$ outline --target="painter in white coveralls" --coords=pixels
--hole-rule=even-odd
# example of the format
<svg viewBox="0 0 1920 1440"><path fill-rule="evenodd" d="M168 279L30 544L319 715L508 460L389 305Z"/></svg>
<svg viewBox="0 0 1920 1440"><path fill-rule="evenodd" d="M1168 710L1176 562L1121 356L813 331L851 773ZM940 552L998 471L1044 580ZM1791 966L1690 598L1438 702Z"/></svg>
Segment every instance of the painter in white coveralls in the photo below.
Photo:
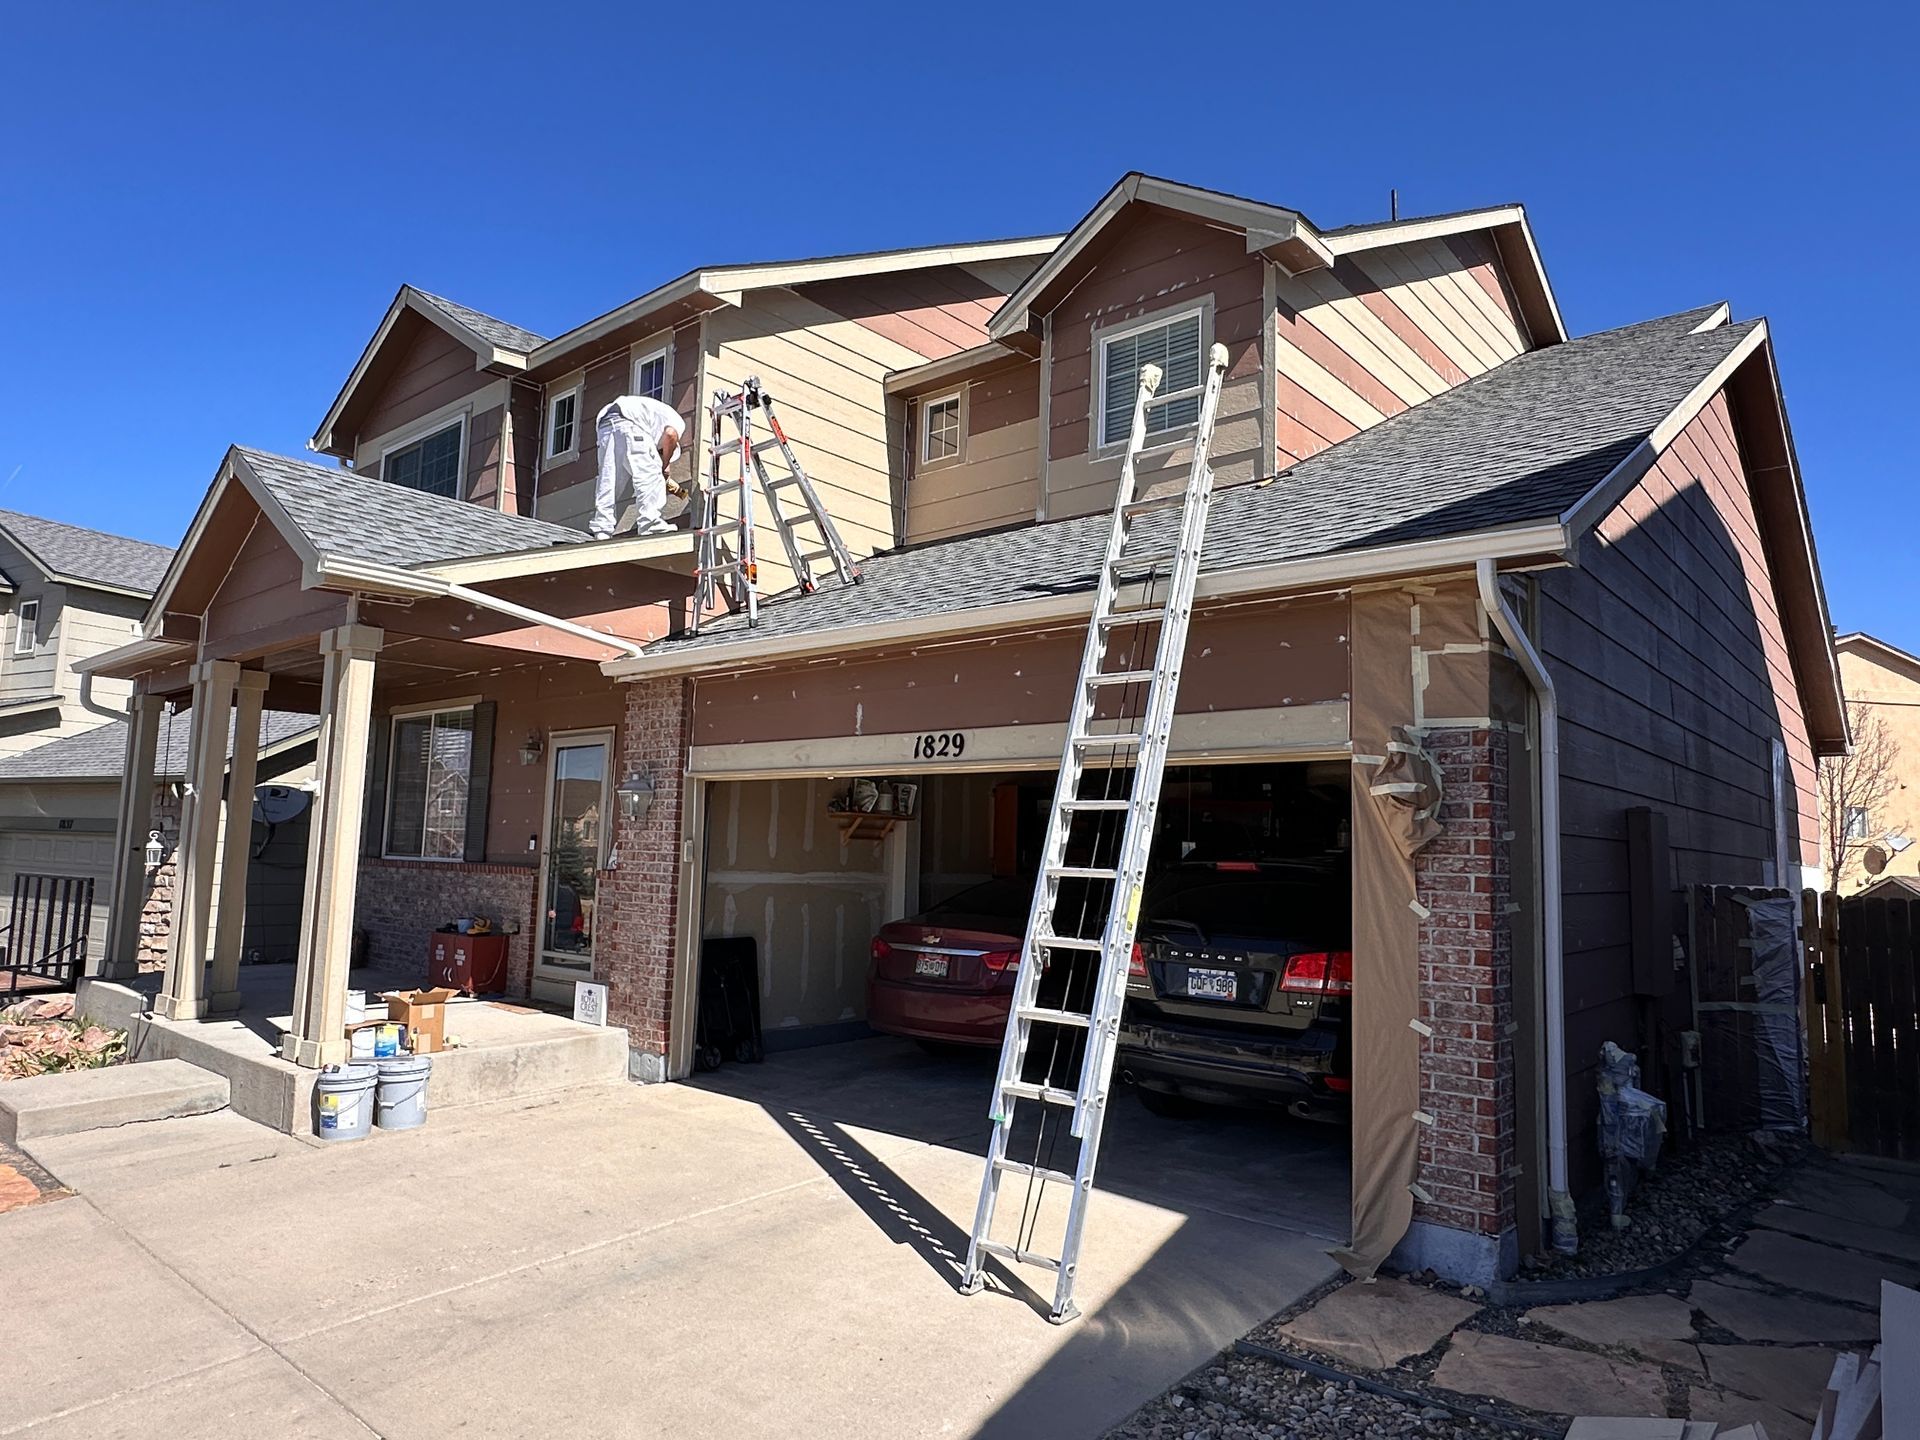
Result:
<svg viewBox="0 0 1920 1440"><path fill-rule="evenodd" d="M614 535L620 484L623 480L632 486L637 512L635 531L642 535L671 529L663 514L669 488L665 471L687 435L686 421L669 406L650 397L625 394L607 405L597 415L598 470L595 511L589 528L594 538L605 539Z"/></svg>

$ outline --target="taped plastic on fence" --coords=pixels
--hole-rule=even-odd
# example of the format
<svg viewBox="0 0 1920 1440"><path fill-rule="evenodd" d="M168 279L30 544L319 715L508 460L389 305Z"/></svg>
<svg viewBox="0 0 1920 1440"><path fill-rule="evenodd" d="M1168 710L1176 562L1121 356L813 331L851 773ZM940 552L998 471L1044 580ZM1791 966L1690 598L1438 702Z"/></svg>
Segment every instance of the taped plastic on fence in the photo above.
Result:
<svg viewBox="0 0 1920 1440"><path fill-rule="evenodd" d="M1803 1127L1804 1105L1798 1006L1799 975L1798 902L1790 897L1740 898L1748 910L1755 1005L1752 1014L1757 1066L1756 1097L1760 1129L1798 1131Z"/></svg>

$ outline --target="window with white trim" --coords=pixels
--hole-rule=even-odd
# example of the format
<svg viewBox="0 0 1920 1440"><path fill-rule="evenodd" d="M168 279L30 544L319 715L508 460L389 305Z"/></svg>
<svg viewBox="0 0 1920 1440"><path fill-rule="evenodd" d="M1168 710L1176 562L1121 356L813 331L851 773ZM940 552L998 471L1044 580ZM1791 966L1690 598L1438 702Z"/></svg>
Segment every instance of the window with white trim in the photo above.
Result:
<svg viewBox="0 0 1920 1440"><path fill-rule="evenodd" d="M382 460L381 477L388 482L427 493L459 499L461 458L465 419L459 419L441 430L386 453Z"/></svg>
<svg viewBox="0 0 1920 1440"><path fill-rule="evenodd" d="M457 709L395 716L392 721L385 852L388 857L460 860L465 856L469 789L476 716L471 706Z"/></svg>
<svg viewBox="0 0 1920 1440"><path fill-rule="evenodd" d="M38 621L40 602L36 599L22 601L17 610L14 643L14 654L20 656L31 655L38 646Z"/></svg>
<svg viewBox="0 0 1920 1440"><path fill-rule="evenodd" d="M959 457L961 453L961 395L957 393L927 399L922 404L922 432L921 459L923 463L934 463Z"/></svg>
<svg viewBox="0 0 1920 1440"><path fill-rule="evenodd" d="M581 387L577 385L552 396L549 403L546 458L550 460L573 454L577 449Z"/></svg>
<svg viewBox="0 0 1920 1440"><path fill-rule="evenodd" d="M1861 806L1847 806L1844 815L1844 838L1850 841L1863 841L1869 838L1869 830L1870 818L1868 808Z"/></svg>
<svg viewBox="0 0 1920 1440"><path fill-rule="evenodd" d="M1150 438L1197 423L1202 392L1203 310L1196 309L1171 318L1100 337L1101 376L1099 446L1122 444L1128 439L1141 369L1148 364L1160 366L1163 373L1159 387L1146 412L1146 433Z"/></svg>
<svg viewBox="0 0 1920 1440"><path fill-rule="evenodd" d="M666 402L668 352L663 348L635 357L632 365L630 393Z"/></svg>

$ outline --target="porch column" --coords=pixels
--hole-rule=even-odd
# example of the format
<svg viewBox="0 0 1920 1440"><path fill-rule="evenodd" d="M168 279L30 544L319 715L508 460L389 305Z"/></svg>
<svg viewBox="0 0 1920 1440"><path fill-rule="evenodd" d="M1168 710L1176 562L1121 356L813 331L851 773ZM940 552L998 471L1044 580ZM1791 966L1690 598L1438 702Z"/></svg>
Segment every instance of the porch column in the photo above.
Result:
<svg viewBox="0 0 1920 1440"><path fill-rule="evenodd" d="M211 1014L233 1014L240 1009L238 974L244 937L247 886L252 838L253 794L256 782L261 714L269 676L263 671L241 671L238 681L231 760L228 764L223 846L221 853L219 899L216 911L207 1011Z"/></svg>
<svg viewBox="0 0 1920 1440"><path fill-rule="evenodd" d="M360 852L375 659L385 640L381 629L355 624L325 632L319 645L324 659L323 695L316 754L317 784L311 814L309 850L294 999L293 1028L282 1040L284 1058L312 1069L346 1060L349 1048L344 1032L356 885Z"/></svg>
<svg viewBox="0 0 1920 1440"><path fill-rule="evenodd" d="M138 975L142 917L146 896L145 848L152 825L157 740L164 699L158 695L136 694L128 702L128 729L116 825L116 850L105 943L95 977L115 981L133 978Z"/></svg>
<svg viewBox="0 0 1920 1440"><path fill-rule="evenodd" d="M232 661L206 661L193 666L190 740L165 978L154 1011L167 1020L199 1019L206 1013L205 976L219 828L221 792L226 766L228 729L240 666Z"/></svg>

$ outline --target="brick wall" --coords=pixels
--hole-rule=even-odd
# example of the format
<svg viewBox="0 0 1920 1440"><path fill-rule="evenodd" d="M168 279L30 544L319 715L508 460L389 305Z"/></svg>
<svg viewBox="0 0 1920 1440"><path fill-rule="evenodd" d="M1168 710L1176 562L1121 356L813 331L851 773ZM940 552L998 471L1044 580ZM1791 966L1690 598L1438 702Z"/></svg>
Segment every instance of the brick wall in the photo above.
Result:
<svg viewBox="0 0 1920 1440"><path fill-rule="evenodd" d="M1428 731L1422 738L1442 774L1444 834L1415 858L1419 902L1430 911L1420 926L1420 1020L1434 1032L1422 1040L1421 1110L1434 1118L1420 1138L1418 1183L1429 1198L1416 1201L1415 1219L1495 1238L1513 1227L1515 1211L1516 1110L1511 1022L1513 1018L1507 758L1508 733L1498 729Z"/></svg>
<svg viewBox="0 0 1920 1440"><path fill-rule="evenodd" d="M685 679L671 677L628 684L616 784L631 775L652 775L656 795L645 818L631 821L615 816L619 866L602 880L596 975L609 984L609 1020L627 1029L641 1078L665 1078L675 937L682 871L678 851L691 716L691 688Z"/></svg>
<svg viewBox="0 0 1920 1440"><path fill-rule="evenodd" d="M529 994L538 875L532 867L362 858L356 892L355 926L366 934L368 962L379 968L402 971L426 969L428 935L450 920L468 916L486 916L498 926L518 927L509 940L508 994Z"/></svg>

